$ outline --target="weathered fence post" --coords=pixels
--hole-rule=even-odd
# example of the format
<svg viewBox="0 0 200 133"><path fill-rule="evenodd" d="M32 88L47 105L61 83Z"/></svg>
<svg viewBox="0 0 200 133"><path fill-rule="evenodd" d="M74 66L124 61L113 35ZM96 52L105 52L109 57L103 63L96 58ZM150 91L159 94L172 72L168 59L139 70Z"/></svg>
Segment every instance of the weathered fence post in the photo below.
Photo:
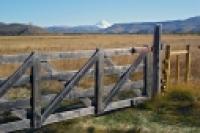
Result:
<svg viewBox="0 0 200 133"><path fill-rule="evenodd" d="M171 61L170 58L171 60L170 54L171 56L171 49L170 45L167 45L166 48L165 54L165 58L164 62L165 62L164 66L165 76L164 74L165 78L165 82L166 86L165 89L167 89L169 85L170 81L170 77L171 69L170 71L171 68L170 63L171 65Z"/></svg>
<svg viewBox="0 0 200 133"><path fill-rule="evenodd" d="M103 81L104 69L104 54L103 50L99 49L97 49L98 53L98 58L96 62L95 78L95 113L98 115L102 113L103 113L104 106L103 105L103 89L104 85Z"/></svg>
<svg viewBox="0 0 200 133"><path fill-rule="evenodd" d="M152 89L151 91L152 87L151 89L152 85L152 74L153 70L152 53L150 52L149 51L144 59L144 89L142 93L142 95L150 97L152 96Z"/></svg>
<svg viewBox="0 0 200 133"><path fill-rule="evenodd" d="M190 71L190 63L191 65L190 60L190 45L187 45L186 48L187 51L186 56L186 67L185 78L185 82L188 82L189 81Z"/></svg>
<svg viewBox="0 0 200 133"><path fill-rule="evenodd" d="M178 83L180 79L179 74L180 76L180 66L179 55L177 55L176 58L176 82Z"/></svg>
<svg viewBox="0 0 200 133"><path fill-rule="evenodd" d="M41 95L39 86L40 78L40 61L38 57L38 54L36 53L34 53L34 57L32 61L33 63L33 65L31 69L31 85L32 89L31 100L31 107L32 111L31 122L31 127L34 128L40 128L41 126Z"/></svg>
<svg viewBox="0 0 200 133"><path fill-rule="evenodd" d="M159 94L160 94L161 90L161 25L156 25L154 31L154 36L153 51L153 86L152 90L153 88L153 93L152 95L153 97Z"/></svg>

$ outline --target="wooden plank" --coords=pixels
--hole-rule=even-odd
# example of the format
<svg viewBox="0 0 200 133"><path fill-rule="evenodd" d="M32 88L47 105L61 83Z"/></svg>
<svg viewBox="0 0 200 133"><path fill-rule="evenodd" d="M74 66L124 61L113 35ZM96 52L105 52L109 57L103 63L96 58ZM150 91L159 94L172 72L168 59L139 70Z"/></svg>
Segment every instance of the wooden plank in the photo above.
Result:
<svg viewBox="0 0 200 133"><path fill-rule="evenodd" d="M78 50L80 51L76 51L60 52L54 52L40 53L39 55L39 59L40 57L41 61L46 61L71 59L76 59L87 58L91 57L95 50ZM123 48L109 49L105 49L104 52L107 56L111 57L114 56L118 56L129 55L135 53L140 53L144 51L148 51L149 49L144 48L146 47L133 47L131 48ZM11 55L0 55L0 64L6 64L21 63L25 61L25 59L30 55L27 53L23 54Z"/></svg>
<svg viewBox="0 0 200 133"><path fill-rule="evenodd" d="M60 113L51 114L42 125L45 125L57 122L61 122L62 121L76 118L89 115L95 114L95 111L93 106L89 106L91 107L77 109L72 111L64 111ZM117 101L115 102L111 102L104 111L107 112L118 109L134 106L147 100L149 100L149 98L145 97L137 97L135 98L129 99ZM0 131L3 132L10 132L18 130L27 129L25 128L30 128L30 121L29 119L26 119L22 120L14 122L10 122L5 124L1 124L0 127Z"/></svg>
<svg viewBox="0 0 200 133"><path fill-rule="evenodd" d="M6 133L15 131L25 129L30 128L30 120L29 119L26 119L18 121L14 122L10 122L5 124L0 124L0 132L2 133Z"/></svg>
<svg viewBox="0 0 200 133"><path fill-rule="evenodd" d="M106 98L104 102L105 106L107 106L110 102L114 96L115 96L118 91L124 84L129 78L131 73L133 73L144 58L146 55L146 53L141 53L137 59L135 61L128 69L127 71L123 73L123 74L117 82L114 87L111 91Z"/></svg>
<svg viewBox="0 0 200 133"><path fill-rule="evenodd" d="M31 121L31 127L36 128L40 128L41 126L41 100L40 83L40 74L41 70L40 66L40 62L37 54L35 54L33 60L33 65L31 71L31 84L30 82L32 90L31 97L31 103L30 101L31 105L32 114Z"/></svg>
<svg viewBox="0 0 200 133"><path fill-rule="evenodd" d="M96 61L98 56L98 52L100 51L96 51L83 67L80 70L80 71L75 74L69 82L66 82L65 87L50 103L46 108L42 116L42 121L43 121L55 110L58 105L64 98L72 89L77 82L79 82L82 77L83 77Z"/></svg>
<svg viewBox="0 0 200 133"><path fill-rule="evenodd" d="M153 52L153 97L155 97L155 96L160 94L161 92L161 25L156 25L154 31L154 37Z"/></svg>
<svg viewBox="0 0 200 133"><path fill-rule="evenodd" d="M75 59L88 58L92 56L95 51L96 50L81 50L77 51L61 52L54 52L40 53L39 56L40 60L43 61L61 60L71 59ZM114 56L118 56L129 55L133 53L140 53L142 51L146 51L146 48L142 47L134 47L132 48L124 48L108 49L104 50L105 54L110 57ZM24 53L26 54L8 55L0 55L0 64L9 64L20 63L24 62L29 55L28 53Z"/></svg>
<svg viewBox="0 0 200 133"><path fill-rule="evenodd" d="M90 106L91 107L78 109L71 111L67 111L59 113L51 114L44 123L44 125L56 122L59 122L64 120L73 119L79 117L85 116L93 114L95 114L95 110L94 107ZM108 105L104 111L107 112L114 110L128 107L135 106L147 100L149 100L149 98L145 97L137 97L135 98L130 99L115 101L117 102L112 102Z"/></svg>
<svg viewBox="0 0 200 133"><path fill-rule="evenodd" d="M189 80L190 75L191 63L191 59L190 55L191 57L190 50L190 45L187 45L186 48L187 52L186 57L186 67L185 78L185 82L188 82Z"/></svg>
<svg viewBox="0 0 200 133"><path fill-rule="evenodd" d="M91 106L90 107L78 109L71 111L67 111L59 113L52 114L45 120L44 125L48 124L62 121L76 118L89 115L95 114L94 108L95 107Z"/></svg>
<svg viewBox="0 0 200 133"><path fill-rule="evenodd" d="M30 99L26 98L28 99L13 100L8 100L4 102L1 102L0 105L0 110L3 111L8 111L18 109L23 109L31 107L30 106Z"/></svg>
<svg viewBox="0 0 200 133"><path fill-rule="evenodd" d="M22 63L29 57L30 53L26 53L24 54L10 55L0 55L0 64L11 64L18 63Z"/></svg>
<svg viewBox="0 0 200 133"><path fill-rule="evenodd" d="M144 53L151 52L151 48L149 47L143 46L145 47L133 47L132 49L134 54L135 53Z"/></svg>
<svg viewBox="0 0 200 133"><path fill-rule="evenodd" d="M179 75L180 77L180 66L179 55L177 55L176 58L176 82L179 82L180 78Z"/></svg>
<svg viewBox="0 0 200 133"><path fill-rule="evenodd" d="M114 110L128 107L135 106L148 100L150 99L147 97L136 97L134 98L133 98L122 100L117 101L113 102L112 102L109 104L108 105L105 109L104 111L106 112Z"/></svg>
<svg viewBox="0 0 200 133"><path fill-rule="evenodd" d="M153 61L152 54L151 52L147 54L144 60L144 65L145 63L144 68L144 86L143 95L146 96L151 97L152 95L152 83L153 79L152 81L153 69Z"/></svg>
<svg viewBox="0 0 200 133"><path fill-rule="evenodd" d="M167 89L170 83L171 68L171 58L170 54L171 56L170 52L171 54L171 49L170 45L167 45L166 49L165 60L165 67L166 71L165 69L166 73L166 89Z"/></svg>
<svg viewBox="0 0 200 133"><path fill-rule="evenodd" d="M95 113L99 115L100 114L103 112L103 98L104 84L103 80L104 80L104 54L102 50L99 50L98 55L98 59L96 63L95 79Z"/></svg>
<svg viewBox="0 0 200 133"><path fill-rule="evenodd" d="M15 82L12 87L19 87L28 83L30 83L30 76L29 75L25 75L25 74L21 76L18 80L18 81ZM7 79L7 77L4 77L0 78L0 84L3 84Z"/></svg>
<svg viewBox="0 0 200 133"><path fill-rule="evenodd" d="M31 53L21 66L15 71L17 72L15 72L10 76L8 77L6 81L3 82L0 86L0 97L2 97L10 88L11 87L15 84L13 83L16 83L19 79L26 71L32 64L32 60L34 53Z"/></svg>
<svg viewBox="0 0 200 133"><path fill-rule="evenodd" d="M65 81L70 80L73 76L73 75L79 71L76 70L72 70L74 71L65 71L52 73L41 75L41 79L42 81L45 80L52 80ZM130 67L130 65L126 65L124 66L114 66L114 68L112 67L105 67L104 70L104 74L107 75L120 75ZM24 85L30 82L30 76L28 75L23 75L13 86L13 87L17 87L23 85ZM86 74L86 76L90 77L94 75L94 69L90 69ZM141 63L139 67L136 70L136 72L141 72L143 69L143 64ZM4 77L0 79L0 84L6 81L6 77Z"/></svg>
<svg viewBox="0 0 200 133"><path fill-rule="evenodd" d="M3 111L8 111L18 109L25 109L30 107L30 100L28 97L27 99L11 100L4 100L4 102L1 102L0 105L0 110ZM80 99L88 97L93 98L94 96L94 89L93 87L88 89L75 88L75 90L73 90L64 98L65 100L74 99ZM125 83L121 89L118 91L126 91L133 90L134 92L134 89L139 89L143 88L143 80L139 80L141 81L134 81ZM55 94L50 94L46 95L43 95L41 100L41 104L44 105L48 103L57 95ZM104 90L103 95L105 95L109 93L113 88L114 84L106 86L104 86Z"/></svg>
<svg viewBox="0 0 200 133"><path fill-rule="evenodd" d="M170 55L178 55L187 54L189 52L186 50L174 50L170 52Z"/></svg>
<svg viewBox="0 0 200 133"><path fill-rule="evenodd" d="M133 53L131 46L130 48L120 48L110 49L106 49L104 50L104 54L105 54L110 57L114 56L118 56L129 55Z"/></svg>
<svg viewBox="0 0 200 133"><path fill-rule="evenodd" d="M150 97L146 97L142 96L144 97L138 97L132 98L132 106L136 106L145 102L151 99Z"/></svg>
<svg viewBox="0 0 200 133"><path fill-rule="evenodd" d="M26 119L27 117L27 111L23 109L19 110L16 110L10 112L19 118L22 119Z"/></svg>

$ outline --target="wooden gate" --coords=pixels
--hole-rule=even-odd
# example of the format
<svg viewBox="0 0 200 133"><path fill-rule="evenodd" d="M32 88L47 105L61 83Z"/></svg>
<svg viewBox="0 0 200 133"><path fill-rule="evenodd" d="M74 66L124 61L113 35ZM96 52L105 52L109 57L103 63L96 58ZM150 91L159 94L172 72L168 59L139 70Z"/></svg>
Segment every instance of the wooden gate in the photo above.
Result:
<svg viewBox="0 0 200 133"><path fill-rule="evenodd" d="M1 111L10 111L21 119L13 122L4 123L0 125L0 131L8 132L10 131L21 130L27 128L35 129L47 124L61 121L87 115L94 114L99 115L109 111L133 106L150 98L160 93L161 79L161 71L160 46L161 29L160 25L155 26L154 43L152 47L148 46L122 49L108 49L104 50L102 49L68 52L46 53L37 53L14 55L0 55L0 64L21 63L23 64L10 76L6 78L2 78L0 81L0 107ZM80 58L89 58L87 62L78 71L58 72L55 73L48 63L48 61L66 59L78 59ZM31 83L31 97L26 99L12 101L8 100L2 99L11 87L21 86L27 83ZM40 91L40 80L56 80L65 82L62 90L59 94L42 95ZM81 98L86 103L84 107L69 111L55 112L61 102L65 99L71 99L74 98ZM135 88L143 88L140 96L127 99L124 100L112 101L113 97L120 91L126 89L132 89ZM131 64L127 66L117 66L111 61L111 57L115 56L135 54L133 53L137 53L139 54L135 61ZM85 76L92 76L93 74L95 78L95 87L91 89L76 92L73 87ZM108 75L111 74L119 74L118 81L112 86L105 86L103 82L104 75ZM144 79L140 81L125 82L129 81L130 75L142 69L144 73ZM43 68L50 73L46 75L41 75L41 68ZM31 71L29 76L26 72L29 68ZM106 64L110 67L105 67L104 64ZM104 98L103 94L107 94ZM42 103L46 103L44 107ZM94 100L91 99L92 96Z"/></svg>

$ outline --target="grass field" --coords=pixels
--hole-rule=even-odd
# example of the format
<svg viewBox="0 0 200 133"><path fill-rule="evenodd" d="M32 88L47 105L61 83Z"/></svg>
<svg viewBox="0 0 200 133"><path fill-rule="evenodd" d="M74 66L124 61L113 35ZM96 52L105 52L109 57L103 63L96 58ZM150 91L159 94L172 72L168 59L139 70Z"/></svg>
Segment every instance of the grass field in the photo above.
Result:
<svg viewBox="0 0 200 133"><path fill-rule="evenodd" d="M26 53L34 51L44 52L48 51L62 51L83 50L87 49L106 48L122 48L136 46L151 45L153 41L152 35L76 35L72 36L36 36L4 37L0 37L0 54L9 54L22 53ZM195 65L192 64L192 75L198 77L200 74L200 70L198 69L200 65L197 60L200 60L200 55L198 54L200 50L196 47L200 45L200 36L196 35L162 35L162 43L168 45L172 45L172 49L182 49L188 44L192 44L192 63L195 63ZM56 67L59 69L75 69L79 68L85 61L68 61L56 63ZM0 75L6 75L10 72L9 67L12 69L16 67L14 66L6 66L7 69L2 72L0 67ZM129 63L131 60L124 59L124 57L116 59L122 63ZM184 60L184 57L181 59Z"/></svg>
<svg viewBox="0 0 200 133"><path fill-rule="evenodd" d="M4 53L8 54L13 53L30 52L34 50L43 51L68 51L82 49L80 50L86 49L105 48L114 48L125 47L140 46L146 44L152 44L153 39L152 35L77 35L71 36L19 36L14 36L10 37L8 36L4 37L0 37L0 53ZM162 42L166 44L171 44L175 46L179 46L189 44L195 45L199 45L200 37L197 35L163 35L162 38Z"/></svg>
<svg viewBox="0 0 200 133"><path fill-rule="evenodd" d="M128 109L121 112L117 112L105 116L93 118L89 117L80 118L74 120L48 126L41 129L37 132L66 132L66 130L70 132L90 132L88 133L97 132L150 132L154 133L158 132L181 132L200 132L199 126L200 126L199 116L200 106L199 102L200 100L200 89L199 85L200 69L200 49L197 48L200 46L200 36L194 35L163 35L162 40L163 43L171 45L173 49L184 49L187 44L192 44L192 50L191 81L188 85L182 84L177 86L172 84L168 95L160 98L160 96L157 101L151 101L135 109ZM153 40L152 35L75 35L73 36L31 36L9 37L0 37L0 54L8 54L25 53L33 51L45 52L58 51L66 51L101 48L122 48L136 46L142 46L146 44L151 45ZM75 61L69 60L67 61L52 62L52 65L59 70L71 70L80 68L86 60L77 60ZM10 74L16 69L18 65L0 65L0 77L2 77ZM116 64L126 64L131 62L133 58L129 57L129 58L122 56L123 57L113 59ZM46 88L50 87L55 88L59 88L60 84L54 83L46 83L42 86ZM13 91L9 94L16 97L26 94L25 92ZM181 59L181 72L183 75L184 69L184 55ZM87 87L92 85L90 80L86 80L82 85ZM107 77L106 82L113 82L113 77ZM172 64L172 77L174 73L174 58ZM173 89L179 91L172 91Z"/></svg>
<svg viewBox="0 0 200 133"><path fill-rule="evenodd" d="M159 97L146 103L142 104L135 108L130 108L119 111L113 112L109 114L103 116L95 117L88 116L75 119L59 123L48 125L35 132L40 133L100 133L200 133L200 99L196 101L196 98L200 98L200 91L195 91L200 89L200 87L195 85L191 83L189 84L173 85L165 96ZM28 131L21 131L17 133L23 133Z"/></svg>

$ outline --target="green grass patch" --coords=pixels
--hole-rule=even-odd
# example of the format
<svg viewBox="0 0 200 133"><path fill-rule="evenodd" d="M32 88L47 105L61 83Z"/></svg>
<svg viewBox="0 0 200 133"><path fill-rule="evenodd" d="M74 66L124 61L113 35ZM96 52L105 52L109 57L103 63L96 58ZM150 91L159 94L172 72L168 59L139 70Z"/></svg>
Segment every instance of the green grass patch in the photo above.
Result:
<svg viewBox="0 0 200 133"><path fill-rule="evenodd" d="M159 96L153 99L142 104L135 108L124 109L120 111L116 111L106 115L97 117L91 116L83 117L58 123L45 126L36 132L41 133L63 133L67 132L72 133L160 133L164 133L168 132L173 133L190 133L188 132L196 133L200 133L200 105L199 94L192 89L188 89L189 86L179 85L169 89L169 91L163 96ZM21 132L26 132L25 130Z"/></svg>

